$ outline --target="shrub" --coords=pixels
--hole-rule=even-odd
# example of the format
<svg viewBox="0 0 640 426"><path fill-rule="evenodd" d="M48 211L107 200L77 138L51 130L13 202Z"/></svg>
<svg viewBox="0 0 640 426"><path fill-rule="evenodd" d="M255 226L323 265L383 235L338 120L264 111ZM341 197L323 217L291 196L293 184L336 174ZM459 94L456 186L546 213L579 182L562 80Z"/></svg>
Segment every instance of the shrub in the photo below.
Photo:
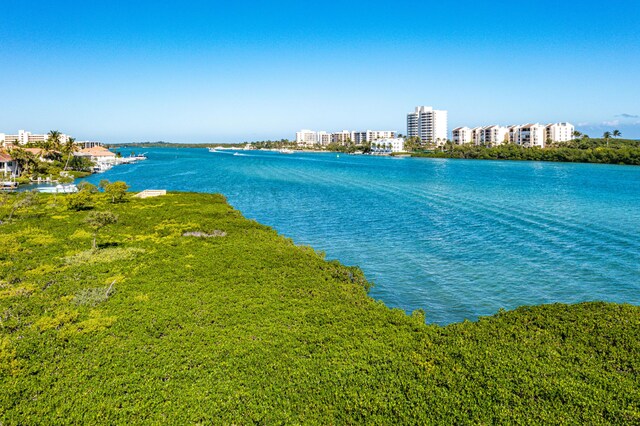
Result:
<svg viewBox="0 0 640 426"><path fill-rule="evenodd" d="M90 191L82 190L76 193L67 195L65 199L65 202L68 209L78 211L91 209L93 207L92 200L92 196Z"/></svg>
<svg viewBox="0 0 640 426"><path fill-rule="evenodd" d="M111 197L112 203L121 202L124 200L127 191L129 187L125 182L121 181L117 181L115 182L106 184L104 187L104 190L107 195Z"/></svg>
<svg viewBox="0 0 640 426"><path fill-rule="evenodd" d="M93 212L85 219L85 223L94 231L92 244L92 248L95 250L97 246L96 245L97 236L99 231L106 226L117 223L118 217L110 211L100 211L98 212Z"/></svg>

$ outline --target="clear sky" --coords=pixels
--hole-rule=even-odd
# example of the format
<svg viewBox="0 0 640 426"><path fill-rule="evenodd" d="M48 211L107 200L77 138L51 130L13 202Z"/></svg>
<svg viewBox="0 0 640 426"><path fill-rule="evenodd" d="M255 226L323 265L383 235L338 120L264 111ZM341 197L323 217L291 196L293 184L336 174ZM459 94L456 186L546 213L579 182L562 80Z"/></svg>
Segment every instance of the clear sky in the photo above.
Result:
<svg viewBox="0 0 640 426"><path fill-rule="evenodd" d="M0 132L59 130L82 139L96 139L108 142L163 140L178 142L229 142L274 138L292 138L301 127L319 130L406 130L406 114L419 104L449 110L449 126L569 121L593 137L617 128L627 137L640 138L640 1L460 1L319 1L198 1L128 0L54 1L0 0L0 87L3 100L0 107Z"/></svg>

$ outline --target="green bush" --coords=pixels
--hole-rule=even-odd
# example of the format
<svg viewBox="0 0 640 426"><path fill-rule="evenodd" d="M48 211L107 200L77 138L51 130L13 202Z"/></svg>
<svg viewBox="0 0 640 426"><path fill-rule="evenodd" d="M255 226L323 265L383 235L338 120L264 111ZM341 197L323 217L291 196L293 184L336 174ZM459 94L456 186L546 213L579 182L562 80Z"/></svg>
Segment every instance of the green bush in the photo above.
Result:
<svg viewBox="0 0 640 426"><path fill-rule="evenodd" d="M93 198L90 191L82 190L75 193L65 195L65 201L66 207L70 210L79 211L83 210L87 210L93 208Z"/></svg>
<svg viewBox="0 0 640 426"><path fill-rule="evenodd" d="M48 195L33 213L1 226L4 248L0 253L0 424L438 424L640 424L640 307L595 302L568 306L560 304L521 308L471 322L441 326L424 324L430 313L417 311L410 315L369 298L363 272L335 261L329 262L311 248L300 248L268 227L245 219L216 194L172 194L113 205L98 197L96 207L108 205L121 220L110 224L108 247L79 253L79 241L87 241L86 214L58 207ZM225 238L185 238L184 232L224 229ZM103 297L112 282L118 289Z"/></svg>

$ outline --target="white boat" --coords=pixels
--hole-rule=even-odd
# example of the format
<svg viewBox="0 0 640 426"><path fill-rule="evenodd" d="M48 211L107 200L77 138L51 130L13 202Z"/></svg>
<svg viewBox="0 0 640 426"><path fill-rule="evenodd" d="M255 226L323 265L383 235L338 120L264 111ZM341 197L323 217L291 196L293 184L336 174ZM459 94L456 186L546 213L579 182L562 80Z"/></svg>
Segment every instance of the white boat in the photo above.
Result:
<svg viewBox="0 0 640 426"><path fill-rule="evenodd" d="M101 173L105 172L109 170L113 167L113 165L108 163L98 162L93 168L94 173Z"/></svg>
<svg viewBox="0 0 640 426"><path fill-rule="evenodd" d="M59 184L55 186L51 186L37 187L36 190L41 193L74 193L78 192L78 188L75 184L63 185Z"/></svg>
<svg viewBox="0 0 640 426"><path fill-rule="evenodd" d="M295 151L288 149L284 148L284 149L279 150L280 153L285 154L293 154Z"/></svg>
<svg viewBox="0 0 640 426"><path fill-rule="evenodd" d="M210 148L212 147L208 148L208 151L212 153L215 153L219 151L217 151L217 147L215 148Z"/></svg>
<svg viewBox="0 0 640 426"><path fill-rule="evenodd" d="M11 192L17 190L18 186L18 182L12 181L3 181L1 182L0 183L0 191L7 192Z"/></svg>

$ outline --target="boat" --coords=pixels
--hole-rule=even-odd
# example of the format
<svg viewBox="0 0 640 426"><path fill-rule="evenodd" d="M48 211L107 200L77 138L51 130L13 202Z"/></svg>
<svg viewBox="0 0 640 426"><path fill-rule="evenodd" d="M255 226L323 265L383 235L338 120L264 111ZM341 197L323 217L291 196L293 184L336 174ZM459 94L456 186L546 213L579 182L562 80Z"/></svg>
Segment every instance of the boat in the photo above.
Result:
<svg viewBox="0 0 640 426"><path fill-rule="evenodd" d="M209 149L208 147L208 151L212 153L214 153L218 152L217 149L218 148L214 148L210 147Z"/></svg>
<svg viewBox="0 0 640 426"><path fill-rule="evenodd" d="M281 153L284 154L292 154L296 151L294 151L290 149L285 148L278 151Z"/></svg>
<svg viewBox="0 0 640 426"><path fill-rule="evenodd" d="M35 187L36 191L43 193L74 193L78 192L78 187L74 184L64 185L59 184L55 186L51 186Z"/></svg>
<svg viewBox="0 0 640 426"><path fill-rule="evenodd" d="M114 166L108 163L100 162L93 167L93 172L96 173L101 173L105 172L109 170Z"/></svg>
<svg viewBox="0 0 640 426"><path fill-rule="evenodd" d="M0 191L5 192L12 192L18 189L18 182L12 181L3 181L1 182L0 183Z"/></svg>

